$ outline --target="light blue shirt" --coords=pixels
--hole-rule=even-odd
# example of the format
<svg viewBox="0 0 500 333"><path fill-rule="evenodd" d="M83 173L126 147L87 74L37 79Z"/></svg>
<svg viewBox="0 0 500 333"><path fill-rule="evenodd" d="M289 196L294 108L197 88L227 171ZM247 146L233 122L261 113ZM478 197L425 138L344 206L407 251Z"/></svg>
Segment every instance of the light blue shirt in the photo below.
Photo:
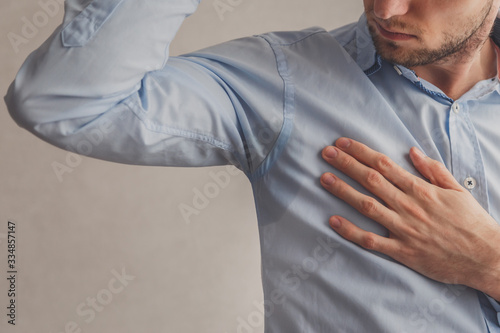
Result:
<svg viewBox="0 0 500 333"><path fill-rule="evenodd" d="M433 281L381 254L365 250L339 237L328 225L329 216L336 214L346 217L364 229L387 236L387 230L324 191L319 182L320 174L331 169L320 157L321 150L342 135L356 139L389 156L412 173L417 174L406 156L411 146L418 146L431 157L445 163L459 182L467 185L476 199L496 220L500 222L500 136L499 77L481 82L455 102L407 69L382 61L376 54L363 16L359 22L331 32L316 28L295 32L278 32L231 41L184 56L168 58L168 46L185 17L196 11L197 0L97 0L91 1L69 0L64 22L45 43L28 58L6 96L9 111L18 124L54 145L93 157L122 163L168 166L200 166L234 164L247 175L253 187L258 219L262 261L262 277L266 314L265 331L269 333L340 332L478 332L499 332L498 303L469 288ZM239 332L247 332L252 323L240 323ZM339 174L347 183L364 192L359 185Z"/></svg>

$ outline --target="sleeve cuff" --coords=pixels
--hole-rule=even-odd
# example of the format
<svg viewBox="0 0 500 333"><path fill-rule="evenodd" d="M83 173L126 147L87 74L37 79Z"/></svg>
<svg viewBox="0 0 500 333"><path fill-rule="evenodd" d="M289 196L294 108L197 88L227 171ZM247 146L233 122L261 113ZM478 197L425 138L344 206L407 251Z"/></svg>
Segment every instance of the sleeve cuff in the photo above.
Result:
<svg viewBox="0 0 500 333"><path fill-rule="evenodd" d="M500 303L491 297L487 295L486 296L487 298L490 303L496 312L497 312L496 316L499 326L500 324Z"/></svg>

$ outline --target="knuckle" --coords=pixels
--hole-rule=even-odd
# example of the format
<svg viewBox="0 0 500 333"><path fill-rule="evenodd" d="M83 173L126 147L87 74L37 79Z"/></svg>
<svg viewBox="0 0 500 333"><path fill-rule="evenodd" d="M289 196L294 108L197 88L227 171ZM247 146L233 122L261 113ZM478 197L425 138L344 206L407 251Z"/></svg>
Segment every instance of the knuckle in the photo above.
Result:
<svg viewBox="0 0 500 333"><path fill-rule="evenodd" d="M404 208L407 214L420 221L427 221L427 216L423 208L414 203L408 203L404 205Z"/></svg>
<svg viewBox="0 0 500 333"><path fill-rule="evenodd" d="M418 179L413 179L415 180L411 180L411 188L417 199L427 202L429 201L433 201L436 199L434 189L429 187L427 183L423 183Z"/></svg>
<svg viewBox="0 0 500 333"><path fill-rule="evenodd" d="M404 244L398 244L391 253L390 256L397 261L405 265L411 265L414 261L415 252L411 248Z"/></svg>
<svg viewBox="0 0 500 333"><path fill-rule="evenodd" d="M449 171L444 164L436 160L432 160L431 164L430 162L431 169L433 169L439 173L440 174L449 172Z"/></svg>
<svg viewBox="0 0 500 333"><path fill-rule="evenodd" d="M418 193L418 196L420 200L428 202L433 201L435 201L435 196L433 191L426 188L422 188Z"/></svg>
<svg viewBox="0 0 500 333"><path fill-rule="evenodd" d="M393 164L392 160L388 157L384 155L380 155L375 161L375 166L377 170L379 170L383 171L388 170L392 168Z"/></svg>
<svg viewBox="0 0 500 333"><path fill-rule="evenodd" d="M335 183L332 189L338 197L343 198L346 196L348 189L348 188L345 184L337 182Z"/></svg>
<svg viewBox="0 0 500 333"><path fill-rule="evenodd" d="M346 227L348 228L343 228L341 231L341 235L348 240L352 240L353 236L354 236L354 232L352 228Z"/></svg>
<svg viewBox="0 0 500 333"><path fill-rule="evenodd" d="M363 199L360 203L360 210L362 214L367 215L374 215L374 214L377 210L377 203L375 199L370 197L369 198Z"/></svg>
<svg viewBox="0 0 500 333"><path fill-rule="evenodd" d="M432 167L439 169L443 169L444 167L444 165L438 161L436 160L432 160L430 164L431 164Z"/></svg>
<svg viewBox="0 0 500 333"><path fill-rule="evenodd" d="M414 263L419 256L418 252L413 248L408 246L402 246L399 251L399 254L401 258L400 260L406 262L404 263L410 264Z"/></svg>
<svg viewBox="0 0 500 333"><path fill-rule="evenodd" d="M362 155L364 154L368 151L368 147L363 144L360 144L356 145L356 148L353 153L355 153L358 157L358 155Z"/></svg>
<svg viewBox="0 0 500 333"><path fill-rule="evenodd" d="M353 165L354 161L353 158L349 157L345 157L340 161L339 166L339 168L342 170L346 170L350 169Z"/></svg>
<svg viewBox="0 0 500 333"><path fill-rule="evenodd" d="M420 182L415 179L416 178L412 178L408 180L408 182L409 186L412 191L418 191L421 186Z"/></svg>
<svg viewBox="0 0 500 333"><path fill-rule="evenodd" d="M376 243L375 235L372 233L367 233L362 239L360 244L363 248L371 250L375 249Z"/></svg>
<svg viewBox="0 0 500 333"><path fill-rule="evenodd" d="M382 175L378 172L374 170L369 170L366 176L366 182L368 186L373 187L378 187L382 182Z"/></svg>

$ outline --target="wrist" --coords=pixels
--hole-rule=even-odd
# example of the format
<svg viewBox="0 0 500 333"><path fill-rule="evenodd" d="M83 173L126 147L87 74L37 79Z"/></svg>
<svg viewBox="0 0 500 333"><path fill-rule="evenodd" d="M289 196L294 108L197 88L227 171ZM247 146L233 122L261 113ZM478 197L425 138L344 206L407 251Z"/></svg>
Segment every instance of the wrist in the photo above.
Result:
<svg viewBox="0 0 500 333"><path fill-rule="evenodd" d="M500 226L495 222L490 225L492 228L486 228L487 232L481 233L483 234L476 239L476 249L480 252L476 254L474 262L471 266L472 270L468 269L462 276L465 280L462 284L480 291L494 299L500 303Z"/></svg>
<svg viewBox="0 0 500 333"><path fill-rule="evenodd" d="M477 288L476 288L497 301L498 302L500 303L500 279L499 275L488 274L490 275L485 277L484 278L482 284Z"/></svg>
<svg viewBox="0 0 500 333"><path fill-rule="evenodd" d="M498 237L497 241L489 244L495 244L495 247L490 249L487 251L488 259L474 274L470 281L471 282L469 286L486 294L500 303L500 237Z"/></svg>
<svg viewBox="0 0 500 333"><path fill-rule="evenodd" d="M491 297L500 303L500 258L498 258L496 265L490 270L488 274L485 274L485 278L483 284L483 292Z"/></svg>

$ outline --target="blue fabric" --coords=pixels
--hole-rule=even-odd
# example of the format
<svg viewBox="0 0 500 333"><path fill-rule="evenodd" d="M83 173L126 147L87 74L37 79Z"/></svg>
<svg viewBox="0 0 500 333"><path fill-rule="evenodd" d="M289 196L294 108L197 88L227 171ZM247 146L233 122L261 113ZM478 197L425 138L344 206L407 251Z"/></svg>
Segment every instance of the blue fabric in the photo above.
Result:
<svg viewBox="0 0 500 333"><path fill-rule="evenodd" d="M62 41L65 46L71 47L84 46L98 31L112 13L124 0L109 0L105 2L101 1L93 1L69 24L65 28L62 32Z"/></svg>
<svg viewBox="0 0 500 333"><path fill-rule="evenodd" d="M233 164L245 172L252 183L257 211L262 258L262 278L265 302L265 332L464 332L499 332L498 303L467 287L433 281L383 255L365 250L339 237L328 225L328 217L334 214L345 216L362 228L386 236L386 229L325 192L319 184L320 174L331 169L320 157L321 149L342 135L365 143L386 154L412 173L418 174L407 157L410 147L417 146L431 157L443 162L462 184L470 176L478 183L470 192L496 220L500 222L500 186L498 132L500 95L498 77L478 83L471 91L455 101L408 69L387 63L377 56L363 16L359 22L330 32L317 28L292 32L278 32L235 40L179 57L168 57L168 47L182 21L196 10L199 1L179 0L116 1L104 6L105 0L84 1L68 0L64 25L27 59L5 97L9 111L18 124L54 145L94 157L122 163L169 166L200 166ZM350 185L365 192L358 184L339 173ZM88 30L88 21L99 22L95 30ZM83 20L78 11L86 12Z"/></svg>

